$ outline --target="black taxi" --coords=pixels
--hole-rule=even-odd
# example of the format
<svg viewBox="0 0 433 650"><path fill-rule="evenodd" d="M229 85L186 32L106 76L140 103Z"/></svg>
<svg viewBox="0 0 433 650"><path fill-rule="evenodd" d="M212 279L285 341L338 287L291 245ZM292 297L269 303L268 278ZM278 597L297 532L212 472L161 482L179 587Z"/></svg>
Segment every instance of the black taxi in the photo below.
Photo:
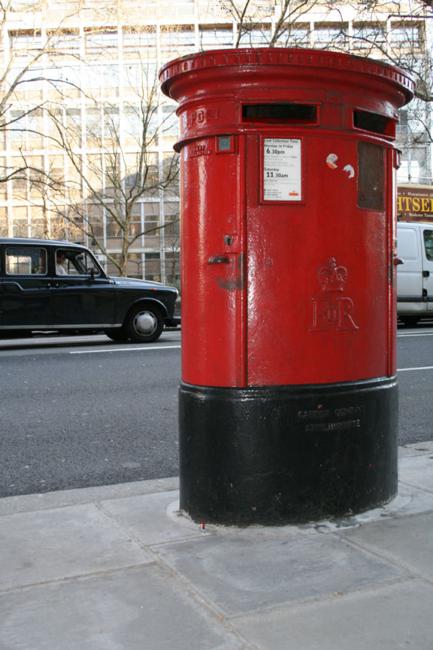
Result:
<svg viewBox="0 0 433 650"><path fill-rule="evenodd" d="M174 316L175 305L178 294L177 289L160 283L122 277L108 277L90 250L81 245L62 241L44 240L25 238L0 238L0 334L21 333L35 331L103 331L115 341L152 342L159 338L164 327L178 325L180 320Z"/></svg>

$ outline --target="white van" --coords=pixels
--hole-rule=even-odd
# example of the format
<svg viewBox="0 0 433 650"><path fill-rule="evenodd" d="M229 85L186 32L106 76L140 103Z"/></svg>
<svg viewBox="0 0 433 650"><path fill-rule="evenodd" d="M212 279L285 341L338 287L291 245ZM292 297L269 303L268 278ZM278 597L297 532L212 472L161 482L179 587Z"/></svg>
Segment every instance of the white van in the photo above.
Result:
<svg viewBox="0 0 433 650"><path fill-rule="evenodd" d="M420 223L398 222L397 227L397 256L401 262L397 268L397 310L399 319L407 325L414 325L423 317L433 317L433 223Z"/></svg>

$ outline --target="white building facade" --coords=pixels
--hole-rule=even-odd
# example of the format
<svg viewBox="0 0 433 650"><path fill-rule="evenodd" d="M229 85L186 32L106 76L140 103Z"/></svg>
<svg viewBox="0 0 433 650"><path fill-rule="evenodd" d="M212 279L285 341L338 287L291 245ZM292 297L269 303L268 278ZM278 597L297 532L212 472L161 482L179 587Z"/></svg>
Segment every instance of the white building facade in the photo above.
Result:
<svg viewBox="0 0 433 650"><path fill-rule="evenodd" d="M158 68L172 58L203 49L235 47L241 34L239 46L267 46L279 24L281 3L274 0L255 0L243 25L228 4L198 0L158 1L150 0L13 0L2 28L3 85L20 79L2 108L0 168L4 171L0 189L0 232L1 236L64 238L81 241L93 248L110 272L117 272L112 260L122 257L125 235L129 240L125 270L128 275L176 283L179 277L179 200L177 180L164 183L177 135L177 121L174 104L154 91ZM275 45L335 49L373 58L414 58L428 71L432 51L431 10L421 2L404 4L396 15L395 4L374 6L370 3L345 4L315 2L284 23ZM420 102L402 113L398 136L403 152L399 181L432 185L431 115L428 102ZM132 186L136 187L137 161L142 150L143 102L146 110L146 178L142 179L144 191L130 207L127 229L123 232L113 215ZM31 175L40 168L51 182L35 183ZM75 227L81 217L91 227L83 229ZM66 139L62 148L59 143L59 124ZM116 191L117 174L121 180Z"/></svg>

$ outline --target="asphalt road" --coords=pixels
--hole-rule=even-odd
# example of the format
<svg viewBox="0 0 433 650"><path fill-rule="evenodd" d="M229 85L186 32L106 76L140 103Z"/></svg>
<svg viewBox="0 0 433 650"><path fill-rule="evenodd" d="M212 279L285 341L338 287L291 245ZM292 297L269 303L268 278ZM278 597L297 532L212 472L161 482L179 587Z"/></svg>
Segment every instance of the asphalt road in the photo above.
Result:
<svg viewBox="0 0 433 650"><path fill-rule="evenodd" d="M405 444L433 439L433 326L422 325L415 329L402 328L398 333L398 354L397 359L399 387L399 444Z"/></svg>
<svg viewBox="0 0 433 650"><path fill-rule="evenodd" d="M1 389L0 412L0 496L13 495L165 477L178 475L177 411L177 389L180 373L180 331L168 331L153 345L124 345L111 343L106 337L88 337L50 338L0 342L0 383ZM424 326L414 330L400 329L398 341L398 359L400 390L400 444L433 439L433 326Z"/></svg>
<svg viewBox="0 0 433 650"><path fill-rule="evenodd" d="M113 344L104 337L98 337L99 343L83 346L77 345L80 339L69 339L75 346L51 346L47 339L45 347L31 346L31 339L16 349L10 349L11 341L7 342L8 348L1 351L0 450L0 496L124 482L177 475L177 418L176 405L180 368L180 332L165 332L158 343L146 346Z"/></svg>

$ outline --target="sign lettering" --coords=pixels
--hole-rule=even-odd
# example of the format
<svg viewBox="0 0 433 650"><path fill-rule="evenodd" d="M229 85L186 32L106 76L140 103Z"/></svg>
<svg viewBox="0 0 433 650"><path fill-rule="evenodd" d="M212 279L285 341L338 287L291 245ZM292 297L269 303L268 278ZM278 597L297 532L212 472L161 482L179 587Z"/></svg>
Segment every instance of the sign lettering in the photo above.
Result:
<svg viewBox="0 0 433 650"><path fill-rule="evenodd" d="M398 187L397 198L397 214L399 219L406 220L410 220L433 221L433 187L420 187L415 186L411 187Z"/></svg>

